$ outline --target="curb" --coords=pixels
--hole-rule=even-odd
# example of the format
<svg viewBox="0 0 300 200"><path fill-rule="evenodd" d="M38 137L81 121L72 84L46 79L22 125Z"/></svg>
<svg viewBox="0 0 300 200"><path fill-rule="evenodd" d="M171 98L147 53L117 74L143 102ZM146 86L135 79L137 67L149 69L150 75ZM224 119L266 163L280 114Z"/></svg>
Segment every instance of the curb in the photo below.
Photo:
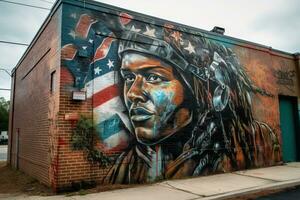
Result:
<svg viewBox="0 0 300 200"><path fill-rule="evenodd" d="M255 193L263 191L271 190L284 189L300 185L300 179L296 179L298 180L292 180L280 182L273 183L262 186L260 186L249 188L244 189L221 194L217 195L210 196L202 198L198 198L196 199L207 200L219 200L231 198L238 197Z"/></svg>

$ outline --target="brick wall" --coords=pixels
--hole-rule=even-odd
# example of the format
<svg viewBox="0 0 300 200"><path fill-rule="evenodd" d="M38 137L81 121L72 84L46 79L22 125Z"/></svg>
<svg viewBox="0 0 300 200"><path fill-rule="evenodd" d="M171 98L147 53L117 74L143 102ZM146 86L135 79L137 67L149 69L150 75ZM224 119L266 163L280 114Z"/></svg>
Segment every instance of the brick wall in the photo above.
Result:
<svg viewBox="0 0 300 200"><path fill-rule="evenodd" d="M60 69L60 9L44 24L46 26L37 38L32 47L28 51L25 57L18 66L14 74L16 80L14 86L14 103L11 116L11 125L10 134L11 141L10 156L10 164L15 167L37 179L45 184L50 185L53 172L49 169L51 155L55 153L51 147L52 141L49 136L54 134L56 130L48 129L52 126L55 126L55 111L58 104L59 86L58 78L56 81L56 92L50 93L50 78L52 71L59 75Z"/></svg>
<svg viewBox="0 0 300 200"><path fill-rule="evenodd" d="M97 164L94 164L88 161L86 152L79 150L75 150L72 148L71 141L72 133L76 124L76 120L81 116L79 115L91 116L93 111L92 108L92 99L88 99L87 101L78 101L72 100L72 91L78 91L78 89L74 87L74 81L73 77L66 67L62 66L61 70L60 81L60 90L59 121L58 125L59 133L59 140L57 148L59 153L57 160L57 164L58 174L57 183L56 187L60 190L68 188L77 184L81 184L83 182L99 182L103 177L106 172L106 170L102 168Z"/></svg>

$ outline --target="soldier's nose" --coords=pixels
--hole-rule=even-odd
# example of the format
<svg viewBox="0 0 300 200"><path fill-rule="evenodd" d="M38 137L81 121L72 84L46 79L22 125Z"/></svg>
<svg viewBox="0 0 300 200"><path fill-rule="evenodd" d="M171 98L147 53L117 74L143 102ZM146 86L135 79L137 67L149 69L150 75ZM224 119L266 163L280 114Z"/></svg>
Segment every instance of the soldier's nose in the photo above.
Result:
<svg viewBox="0 0 300 200"><path fill-rule="evenodd" d="M137 76L134 82L131 86L127 93L127 95L128 99L132 102L139 102L137 101L145 102L146 100L145 91L143 91L143 83L144 85L143 77L141 76Z"/></svg>

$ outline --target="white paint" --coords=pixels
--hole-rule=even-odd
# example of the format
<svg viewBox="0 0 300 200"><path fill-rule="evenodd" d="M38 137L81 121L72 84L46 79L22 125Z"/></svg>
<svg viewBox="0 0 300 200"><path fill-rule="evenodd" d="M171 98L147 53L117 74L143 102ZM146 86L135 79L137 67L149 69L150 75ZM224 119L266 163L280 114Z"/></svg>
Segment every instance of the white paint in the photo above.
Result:
<svg viewBox="0 0 300 200"><path fill-rule="evenodd" d="M118 74L116 71L112 71L110 72L105 74L92 80L87 83L86 84L85 86L87 90L87 98L90 98L92 95L97 93L108 87L118 83Z"/></svg>
<svg viewBox="0 0 300 200"><path fill-rule="evenodd" d="M116 147L123 142L128 142L128 134L125 130L121 130L121 131L109 137L103 141L101 142L106 146L107 150L114 148L115 147Z"/></svg>
<svg viewBox="0 0 300 200"><path fill-rule="evenodd" d="M120 97L118 96L106 102L100 106L94 108L93 112L95 122L98 123L102 122L112 117L113 115L118 114L121 119L128 130L132 131L132 128L131 123L128 117L124 112L126 109Z"/></svg>

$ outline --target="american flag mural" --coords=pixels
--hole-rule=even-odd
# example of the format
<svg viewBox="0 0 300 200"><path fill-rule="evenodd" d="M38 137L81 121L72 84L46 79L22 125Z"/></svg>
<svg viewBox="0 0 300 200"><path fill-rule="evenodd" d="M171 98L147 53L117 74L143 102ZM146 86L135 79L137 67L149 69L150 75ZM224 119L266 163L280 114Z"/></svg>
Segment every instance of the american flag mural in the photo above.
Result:
<svg viewBox="0 0 300 200"><path fill-rule="evenodd" d="M125 113L126 109L120 95L120 90L118 86L119 79L118 70L120 63L118 56L118 42L112 31L107 28L104 24L86 14L78 16L75 13L68 16L74 23L68 26L68 31L65 31L65 43L62 49L62 54L63 64L71 71L75 78L75 86L86 91L87 99L92 99L93 109L93 119L97 134L99 137L102 151L107 152L111 152L120 151L128 146L129 134L131 127L128 117Z"/></svg>

